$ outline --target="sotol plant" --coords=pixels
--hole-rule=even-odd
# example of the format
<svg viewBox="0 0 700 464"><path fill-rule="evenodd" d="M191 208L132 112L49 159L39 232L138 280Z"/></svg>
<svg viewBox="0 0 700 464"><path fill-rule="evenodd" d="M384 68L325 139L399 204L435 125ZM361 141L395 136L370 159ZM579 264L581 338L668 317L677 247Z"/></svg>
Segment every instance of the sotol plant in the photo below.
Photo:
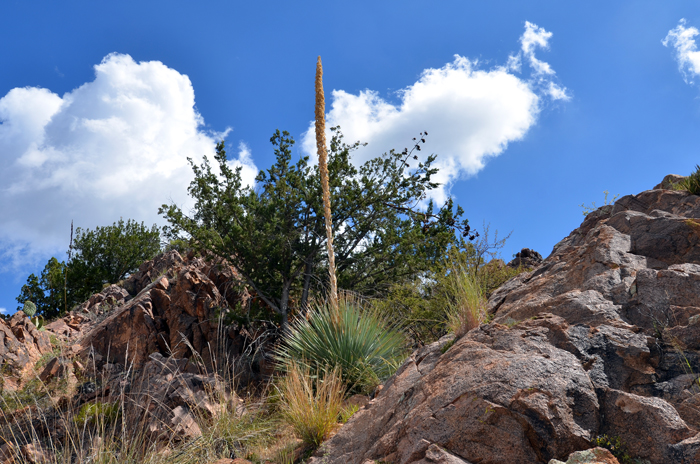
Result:
<svg viewBox="0 0 700 464"><path fill-rule="evenodd" d="M691 194L696 195L700 195L700 165L696 165L695 171L691 174L678 182L673 187L678 190L684 190Z"/></svg>
<svg viewBox="0 0 700 464"><path fill-rule="evenodd" d="M292 364L297 364L307 367L313 376L323 375L324 370L338 368L344 382L351 392L367 393L392 374L403 359L405 344L404 335L388 326L375 311L362 309L359 302L355 299L345 296L339 300L337 318L328 306L319 306L310 310L308 320L301 318L295 322L277 354L277 358L288 371Z"/></svg>

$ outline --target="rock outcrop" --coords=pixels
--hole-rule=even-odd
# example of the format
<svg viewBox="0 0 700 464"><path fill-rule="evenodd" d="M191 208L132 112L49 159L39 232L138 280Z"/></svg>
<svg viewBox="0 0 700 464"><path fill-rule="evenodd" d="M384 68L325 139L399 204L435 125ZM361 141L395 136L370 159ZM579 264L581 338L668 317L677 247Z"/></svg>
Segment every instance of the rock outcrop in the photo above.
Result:
<svg viewBox="0 0 700 464"><path fill-rule="evenodd" d="M447 337L414 353L367 406L359 411L317 454L311 463L342 463L380 460L399 464L441 462L493 464L505 463L582 462L612 462L608 456L598 461L580 461L576 453L592 448L592 440L603 434L620 440L634 457L654 464L671 463L687 464L700 462L700 203L700 197L667 188L675 179L665 179L660 188L628 196L589 214L579 228L555 246L550 256L530 272L519 274L493 293L488 303L492 321L472 330L453 344Z"/></svg>
<svg viewBox="0 0 700 464"><path fill-rule="evenodd" d="M215 374L207 372L192 360L164 357L158 353L154 353L134 378L126 379L119 373L111 377L102 390L92 392L83 397L104 401L117 401L128 391L128 398L124 407L137 422L144 422L150 440L156 441L160 440L169 441L198 437L202 434L196 419L216 417L225 412L233 416L242 414L244 410L242 402L233 391L228 390L221 378Z"/></svg>
<svg viewBox="0 0 700 464"><path fill-rule="evenodd" d="M49 335L45 332L40 332L24 313L20 311L13 315L9 321L0 320L0 378L2 382L2 390L13 390L18 387L25 372L30 368L44 355L52 352Z"/></svg>
<svg viewBox="0 0 700 464"><path fill-rule="evenodd" d="M229 288L233 271L230 267L193 257L184 259L175 251L171 251L151 261L145 262L137 273L131 276L122 287L113 285L95 295L65 318L49 325L48 329L70 340L76 353L99 364L107 362L139 369L147 362L152 353L179 358L188 358L196 353L210 369L215 357L228 348L220 343L227 338L219 323L219 316L229 304L233 305L246 296ZM81 323L75 323L76 318L82 318Z"/></svg>
<svg viewBox="0 0 700 464"><path fill-rule="evenodd" d="M520 252L516 253L513 260L510 261L507 265L513 268L526 268L531 269L537 267L542 263L543 259L541 255L537 252L528 248L523 248Z"/></svg>

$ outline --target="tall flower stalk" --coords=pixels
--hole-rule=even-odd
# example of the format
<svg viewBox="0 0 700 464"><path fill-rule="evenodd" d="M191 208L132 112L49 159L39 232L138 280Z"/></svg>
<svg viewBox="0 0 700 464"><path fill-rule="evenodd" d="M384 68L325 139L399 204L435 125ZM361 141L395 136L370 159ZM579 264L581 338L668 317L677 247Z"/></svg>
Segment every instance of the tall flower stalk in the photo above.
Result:
<svg viewBox="0 0 700 464"><path fill-rule="evenodd" d="M315 85L315 92L316 96L315 107L315 130L321 182L322 186L325 222L327 241L329 269L330 291L330 304L334 314L338 314L338 301L337 282L335 268L335 259L333 245L332 219L331 214L330 200L329 177L327 163L327 155L325 131L325 100L322 79L323 72L321 58L319 55L317 62Z"/></svg>

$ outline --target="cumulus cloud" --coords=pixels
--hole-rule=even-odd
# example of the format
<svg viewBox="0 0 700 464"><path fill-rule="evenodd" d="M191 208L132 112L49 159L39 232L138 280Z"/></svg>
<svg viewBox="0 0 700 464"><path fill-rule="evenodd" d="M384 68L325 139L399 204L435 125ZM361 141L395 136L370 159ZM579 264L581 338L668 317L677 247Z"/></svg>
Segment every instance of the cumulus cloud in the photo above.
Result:
<svg viewBox="0 0 700 464"><path fill-rule="evenodd" d="M231 160L227 163L231 169L241 168L241 179L243 185L253 186L255 183L255 179L259 172L253 160L251 151L248 145L244 142L240 142L238 148L238 158Z"/></svg>
<svg viewBox="0 0 700 464"><path fill-rule="evenodd" d="M700 33L696 27L686 27L686 19L681 19L677 27L669 31L667 35L662 41L663 46L674 48L680 71L686 83L693 84L696 76L700 75L700 51L697 50L695 39Z"/></svg>
<svg viewBox="0 0 700 464"><path fill-rule="evenodd" d="M10 313L6 308L2 307L0 307L0 314L4 314L6 315Z"/></svg>
<svg viewBox="0 0 700 464"><path fill-rule="evenodd" d="M509 56L506 65L488 69L480 69L478 61L455 55L454 61L436 69L426 69L415 83L398 92L399 104L391 104L374 91L365 90L356 95L340 90L333 90L331 108L327 115L327 127L339 125L347 141L361 141L369 144L356 152L355 159L358 164L393 148L401 151L422 130L430 134L425 149L438 155L436 167L440 169L436 180L444 185L432 195L440 203L448 196L450 183L463 176L474 175L484 167L487 160L502 153L511 142L521 140L536 121L545 100L570 100L568 91L554 82L555 73L549 64L536 58L535 53L538 49L548 49L551 33L527 21L521 40L521 51ZM313 121L302 139L302 149L314 158L316 150ZM516 75L522 71L523 63L527 64L530 74L528 78Z"/></svg>
<svg viewBox="0 0 700 464"><path fill-rule="evenodd" d="M15 265L34 264L48 254L67 248L71 219L78 226L86 228L110 224L122 217L153 223L162 223L156 212L160 204L172 201L187 208L191 204L186 191L193 175L186 157L200 163L203 155L214 155L216 141L226 134L203 131L203 118L195 109L194 89L189 78L157 61L136 63L129 55L110 54L95 66L95 79L60 97L45 88L13 88L0 101L0 158L3 168L0 172L0 217L0 254ZM244 178L250 179L250 172L257 172L247 147L241 145L239 158L230 163L243 166Z"/></svg>

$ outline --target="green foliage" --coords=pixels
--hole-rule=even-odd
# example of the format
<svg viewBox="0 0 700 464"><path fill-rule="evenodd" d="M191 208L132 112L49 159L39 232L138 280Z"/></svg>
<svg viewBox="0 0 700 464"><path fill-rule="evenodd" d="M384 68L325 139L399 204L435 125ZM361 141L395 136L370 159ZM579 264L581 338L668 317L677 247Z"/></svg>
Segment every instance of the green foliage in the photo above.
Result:
<svg viewBox="0 0 700 464"><path fill-rule="evenodd" d="M301 318L294 323L277 354L277 358L285 367L295 363L307 367L313 376L320 376L325 369L339 368L344 383L351 392L368 393L395 371L405 354L405 336L388 326L377 313L370 310L362 310L358 302L348 298L341 298L339 302L339 316L336 321L327 306L320 306L311 310L308 319Z"/></svg>
<svg viewBox="0 0 700 464"><path fill-rule="evenodd" d="M43 316L36 316L31 318L30 317L31 322L35 325L36 328L40 330L44 328L45 322Z"/></svg>
<svg viewBox="0 0 700 464"><path fill-rule="evenodd" d="M83 405L73 419L80 428L87 424L91 424L93 425L101 423L106 424L111 424L115 423L121 414L120 404L117 402L96 402L92 403L87 403Z"/></svg>
<svg viewBox="0 0 700 464"><path fill-rule="evenodd" d="M352 404L341 410L339 417L339 422L343 424L347 423L352 416L360 409L358 405L356 404Z"/></svg>
<svg viewBox="0 0 700 464"><path fill-rule="evenodd" d="M58 316L62 311L64 307L64 274L66 271L66 264L52 257L47 263L39 277L32 273L28 278L26 284L22 286L20 294L16 299L22 306L17 309L23 309L28 301L35 303L35 315L42 315L47 318L52 318ZM69 303L77 303L71 291L68 296Z"/></svg>
<svg viewBox="0 0 700 464"><path fill-rule="evenodd" d="M455 343L455 339L454 338L445 343L445 344L441 349L441 353L443 354L447 352Z"/></svg>
<svg viewBox="0 0 700 464"><path fill-rule="evenodd" d="M472 288L475 293L480 293L479 304L471 307L481 307L494 291L508 280L525 270L506 266L504 262L498 258L498 252L504 245L509 236L498 239L498 231L490 238L489 227L485 225L479 239L472 243L461 242L456 246L451 247L437 265L410 282L402 282L395 285L385 299L375 300L374 305L381 313L393 319L401 321L404 328L412 337L416 345L426 344L436 340L450 331L449 327L450 315L455 323L459 318L458 310L469 307L459 302L467 296L465 290L471 287L466 284L474 282L480 289Z"/></svg>
<svg viewBox="0 0 700 464"><path fill-rule="evenodd" d="M150 230L143 223L139 224L131 220L125 222L121 219L111 226L97 227L93 230L77 228L73 248L74 256L68 264L59 261L54 257L50 258L40 276L30 275L16 300L23 305L28 299L36 304L36 314L49 319L59 316L66 309L70 310L74 306L88 299L93 293L101 291L104 284L118 282L134 271L145 261L154 257L160 250L160 232L155 224Z"/></svg>
<svg viewBox="0 0 700 464"><path fill-rule="evenodd" d="M696 165L695 171L674 185L675 189L687 191L689 193L695 195L700 195L700 165Z"/></svg>
<svg viewBox="0 0 700 464"><path fill-rule="evenodd" d="M76 229L76 237L73 244L74 255L69 265L68 272L68 282L73 291L74 298L78 301L83 301L87 299L94 293L102 290L104 284L116 283L137 270L143 262L153 258L160 250L160 232L155 223L150 229L143 224L129 219L125 222L121 219L110 226L97 227L93 230Z"/></svg>
<svg viewBox="0 0 700 464"><path fill-rule="evenodd" d="M582 215L586 216L599 208L594 202L589 206L582 204L578 206L582 208ZM620 194L615 195L609 202L608 198L609 192L607 190L603 192L604 194L604 202L602 206L606 206L611 205L616 201Z"/></svg>
<svg viewBox="0 0 700 464"><path fill-rule="evenodd" d="M486 320L486 300L476 274L472 273L465 267L464 263L454 260L449 265L448 273L443 280L443 284L449 306L447 310L447 327L449 332L454 333L457 339Z"/></svg>
<svg viewBox="0 0 700 464"><path fill-rule="evenodd" d="M22 310L29 318L33 317L36 313L37 309L35 304L32 301L28 300L24 303Z"/></svg>
<svg viewBox="0 0 700 464"><path fill-rule="evenodd" d="M35 316L37 309L36 305L32 301L28 300L23 305L22 311L30 318L31 322L35 325L37 329L41 329L44 325L44 318L41 316Z"/></svg>
<svg viewBox="0 0 700 464"><path fill-rule="evenodd" d="M229 168L223 142L218 144L215 159L219 169L214 169L206 158L201 166L192 165L195 177L188 191L195 201L194 214L188 217L177 205L163 205L159 211L171 223L166 232L170 239L189 237L195 246L225 259L237 269L241 284L248 285L257 299L280 316L284 327L289 312L295 309L304 311L313 287L323 294L327 285L326 250L322 198L318 167L310 165L307 156L292 162L292 148L294 141L287 132L276 131L271 139L276 160L272 167L259 173L255 189L242 185L240 170ZM350 154L359 144L347 145L342 142L342 135L336 130L331 141L328 164L332 204L336 266L339 287L369 295L383 295L393 283L412 279L432 266L455 240L454 227L469 233L468 221L460 219L464 212L450 200L436 212L431 202L423 211L411 209L427 196L427 192L438 185L431 180L437 170L431 167L435 157L431 156L424 162L408 163L411 152L391 152L369 161L358 169L351 164Z"/></svg>
<svg viewBox="0 0 700 464"><path fill-rule="evenodd" d="M592 442L593 446L598 446L609 450L621 464L648 464L648 461L644 461L637 458L633 458L630 454L626 446L622 441L619 436L615 436L611 437L605 434L603 434L593 439Z"/></svg>

